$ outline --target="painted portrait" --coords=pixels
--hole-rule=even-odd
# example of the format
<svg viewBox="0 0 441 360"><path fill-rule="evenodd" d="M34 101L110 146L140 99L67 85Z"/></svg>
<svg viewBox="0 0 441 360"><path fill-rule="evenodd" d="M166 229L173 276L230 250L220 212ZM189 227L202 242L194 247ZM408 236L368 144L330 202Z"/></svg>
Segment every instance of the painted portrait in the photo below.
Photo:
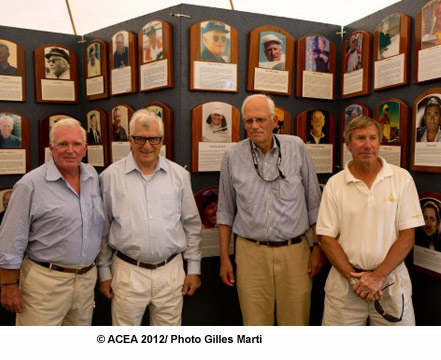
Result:
<svg viewBox="0 0 441 360"><path fill-rule="evenodd" d="M381 145L397 143L401 140L399 138L400 116L400 104L394 101L390 101L381 104L378 110L378 121L382 128Z"/></svg>
<svg viewBox="0 0 441 360"><path fill-rule="evenodd" d="M259 34L259 67L268 69L277 70L286 70L285 60L286 50L286 37L280 33L273 31L264 31Z"/></svg>

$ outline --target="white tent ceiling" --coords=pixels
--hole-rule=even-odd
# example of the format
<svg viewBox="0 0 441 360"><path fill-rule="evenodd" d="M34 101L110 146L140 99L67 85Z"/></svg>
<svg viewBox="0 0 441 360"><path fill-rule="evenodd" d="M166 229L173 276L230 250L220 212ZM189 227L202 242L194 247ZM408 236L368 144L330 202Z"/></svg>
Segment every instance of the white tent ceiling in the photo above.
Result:
<svg viewBox="0 0 441 360"><path fill-rule="evenodd" d="M232 0L235 10L328 23L343 26L366 16L383 8L398 2L397 0L262 0ZM158 0L68 0L75 25L77 34L82 35L127 20L182 3L182 1ZM0 0L0 25L30 29L73 34L73 30L70 20L65 0ZM183 1L188 4L231 9L230 0L211 0L189 1Z"/></svg>

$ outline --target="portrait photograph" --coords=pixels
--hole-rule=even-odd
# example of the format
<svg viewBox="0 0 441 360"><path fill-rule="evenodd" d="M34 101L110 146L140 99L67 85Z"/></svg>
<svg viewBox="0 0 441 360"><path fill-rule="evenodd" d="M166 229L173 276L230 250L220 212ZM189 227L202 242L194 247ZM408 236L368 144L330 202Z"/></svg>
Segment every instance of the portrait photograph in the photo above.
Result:
<svg viewBox="0 0 441 360"><path fill-rule="evenodd" d="M7 148L20 148L22 144L22 130L21 117L17 115L10 113L0 113L0 148L4 149Z"/></svg>
<svg viewBox="0 0 441 360"><path fill-rule="evenodd" d="M100 114L97 110L93 110L87 113L87 143L90 144L102 143L102 134L101 127Z"/></svg>
<svg viewBox="0 0 441 360"><path fill-rule="evenodd" d="M218 185L213 187L207 188L200 191L195 194L195 200L198 208L202 223L203 229L214 229L218 227L217 222L217 215L218 193Z"/></svg>
<svg viewBox="0 0 441 360"><path fill-rule="evenodd" d="M0 226L2 222L7 208L12 194L12 187L10 188L2 188L0 191Z"/></svg>
<svg viewBox="0 0 441 360"><path fill-rule="evenodd" d="M441 209L441 203L438 199L429 197L425 197L420 199L420 204L424 219L425 225L420 227L416 228L415 237L415 245L441 252L441 223L440 219Z"/></svg>
<svg viewBox="0 0 441 360"><path fill-rule="evenodd" d="M321 36L310 36L306 38L305 69L306 71L315 72L330 73L330 45L329 40Z"/></svg>
<svg viewBox="0 0 441 360"><path fill-rule="evenodd" d="M381 143L383 145L388 144L399 143L400 141L399 135L400 117L400 104L394 101L390 101L381 104L378 110L378 121L381 126L382 130Z"/></svg>
<svg viewBox="0 0 441 360"><path fill-rule="evenodd" d="M57 47L44 47L45 65L45 76L47 79L51 79L70 80L70 64L69 51L63 48Z"/></svg>
<svg viewBox="0 0 441 360"><path fill-rule="evenodd" d="M118 142L129 141L128 136L129 132L128 119L128 109L124 106L116 106L112 111L112 121L113 137L113 141Z"/></svg>
<svg viewBox="0 0 441 360"><path fill-rule="evenodd" d="M0 39L0 75L17 76L17 68L18 64L17 55L17 45L10 41L4 39Z"/></svg>
<svg viewBox="0 0 441 360"><path fill-rule="evenodd" d="M324 110L318 109L315 109L307 111L306 136L306 144L329 144L329 112Z"/></svg>
<svg viewBox="0 0 441 360"><path fill-rule="evenodd" d="M390 15L381 21L379 25L378 44L378 60L385 59L399 54L400 48L400 40L401 24L400 15Z"/></svg>
<svg viewBox="0 0 441 360"><path fill-rule="evenodd" d="M422 9L421 36L421 48L424 49L432 47L441 44L441 0L435 0L427 3Z"/></svg>
<svg viewBox="0 0 441 360"><path fill-rule="evenodd" d="M146 107L146 110L150 111L154 113L159 117L164 120L163 117L163 108L159 106L153 105Z"/></svg>
<svg viewBox="0 0 441 360"><path fill-rule="evenodd" d="M344 111L345 121L345 125L346 125L353 119L357 117L362 115L363 109L360 105L354 104L350 104L352 105L347 106Z"/></svg>
<svg viewBox="0 0 441 360"><path fill-rule="evenodd" d="M70 118L71 118L70 116L62 114L58 114L60 115L53 115L49 117L49 125L48 138L50 133L50 132L53 125L57 122L63 119Z"/></svg>
<svg viewBox="0 0 441 360"><path fill-rule="evenodd" d="M143 55L143 59L145 63L153 61L160 60L163 58L163 40L162 23L159 21L151 21L144 26L142 30L143 32L142 43Z"/></svg>
<svg viewBox="0 0 441 360"><path fill-rule="evenodd" d="M286 36L280 33L273 31L262 31L259 35L259 67L268 69L277 70L286 70L286 61L285 57L286 51Z"/></svg>
<svg viewBox="0 0 441 360"><path fill-rule="evenodd" d="M362 52L363 34L359 33L355 33L350 37L346 41L346 52L344 60L345 64L345 73L349 73L362 68Z"/></svg>
<svg viewBox="0 0 441 360"><path fill-rule="evenodd" d="M415 124L416 128L416 142L440 142L441 140L440 122L441 118L441 94L433 93L421 99L417 104Z"/></svg>
<svg viewBox="0 0 441 360"><path fill-rule="evenodd" d="M230 26L222 22L216 21L208 21L204 22L201 22L201 28L200 61L208 61L226 63L231 62L230 35L231 31Z"/></svg>
<svg viewBox="0 0 441 360"><path fill-rule="evenodd" d="M203 105L202 114L202 142L218 142L227 143L232 141L232 106L226 103L216 102L211 102Z"/></svg>
<svg viewBox="0 0 441 360"><path fill-rule="evenodd" d="M130 65L129 58L129 36L127 31L122 31L117 33L112 37L113 51L114 51L113 56L113 69L123 68Z"/></svg>
<svg viewBox="0 0 441 360"><path fill-rule="evenodd" d="M277 127L274 128L273 131L274 134L284 134L284 128L285 114L283 110L279 108L276 107L275 110L276 115L278 119L278 122Z"/></svg>
<svg viewBox="0 0 441 360"><path fill-rule="evenodd" d="M93 43L87 47L87 76L88 78L101 75L101 58L100 47L98 43Z"/></svg>

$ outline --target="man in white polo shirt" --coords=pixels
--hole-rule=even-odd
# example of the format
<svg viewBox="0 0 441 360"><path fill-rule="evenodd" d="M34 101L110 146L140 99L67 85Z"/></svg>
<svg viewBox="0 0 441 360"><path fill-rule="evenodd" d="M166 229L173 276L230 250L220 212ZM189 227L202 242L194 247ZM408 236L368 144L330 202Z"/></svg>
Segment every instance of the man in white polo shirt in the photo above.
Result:
<svg viewBox="0 0 441 360"><path fill-rule="evenodd" d="M346 144L354 159L347 163L345 169L331 178L324 189L320 207L316 230L321 237L321 246L333 266L329 274L325 287L325 304L322 325L365 325L368 320L370 325L415 325L415 321L411 297L412 293L411 282L404 261L414 243L415 228L424 225L423 218L414 181L406 170L387 163L384 159L378 156L381 130L380 125L369 117L357 117L346 126L344 134Z"/></svg>

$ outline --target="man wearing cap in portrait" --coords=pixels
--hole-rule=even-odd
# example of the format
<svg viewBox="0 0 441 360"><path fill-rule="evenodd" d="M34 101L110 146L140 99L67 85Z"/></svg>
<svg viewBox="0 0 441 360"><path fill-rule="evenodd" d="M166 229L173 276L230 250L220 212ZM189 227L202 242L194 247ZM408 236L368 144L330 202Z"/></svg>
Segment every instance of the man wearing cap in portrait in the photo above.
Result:
<svg viewBox="0 0 441 360"><path fill-rule="evenodd" d="M285 55L282 48L283 42L279 37L274 34L267 34L261 38L261 43L263 47L263 51L268 61L260 62L259 67L272 69L275 70L285 70Z"/></svg>
<svg viewBox="0 0 441 360"><path fill-rule="evenodd" d="M70 74L69 57L68 53L64 50L60 48L51 48L49 52L45 56L49 65L46 69L46 78L65 79L70 79Z"/></svg>
<svg viewBox="0 0 441 360"><path fill-rule="evenodd" d="M231 142L231 135L228 129L227 122L225 117L223 113L222 106L218 104L215 104L212 109L211 114L207 117L206 121L207 125L203 132L203 142Z"/></svg>
<svg viewBox="0 0 441 360"><path fill-rule="evenodd" d="M203 35L203 42L204 46L201 52L201 60L204 61L227 62L222 56L223 55L229 60L229 54L224 54L226 48L226 44L228 39L227 34L229 34L229 30L226 29L226 25L224 23L215 21L209 21L206 26L202 29Z"/></svg>
<svg viewBox="0 0 441 360"><path fill-rule="evenodd" d="M161 40L157 38L157 32L154 26L149 26L145 34L146 35L148 36L148 43L145 49L145 61L148 62L155 60L157 60L162 59L163 55L163 47L162 42Z"/></svg>

